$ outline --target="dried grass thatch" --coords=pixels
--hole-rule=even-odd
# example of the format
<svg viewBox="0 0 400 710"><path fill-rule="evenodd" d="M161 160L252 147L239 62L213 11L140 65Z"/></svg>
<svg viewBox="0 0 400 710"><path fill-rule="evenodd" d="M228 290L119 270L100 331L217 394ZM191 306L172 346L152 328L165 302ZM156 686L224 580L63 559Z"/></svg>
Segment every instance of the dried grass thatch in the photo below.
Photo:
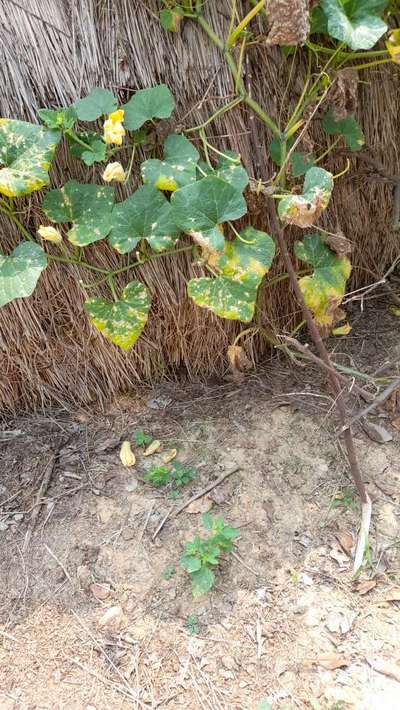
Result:
<svg viewBox="0 0 400 710"><path fill-rule="evenodd" d="M0 407L4 412L39 409L53 403L71 407L105 399L142 381L152 381L166 371L173 375L185 370L190 378L221 372L225 366L225 349L239 329L238 324L222 321L193 306L185 296L185 279L195 272L186 254L142 266L139 274L152 293L154 301L152 317L137 347L127 356L91 330L82 311L83 292L78 271L51 263L32 298L10 304L0 312L1 359ZM231 81L220 55L194 24L186 22L180 35L168 35L158 26L156 0L2 0L0 7L0 115L33 118L38 106L66 105L95 85L109 86L123 98L126 91L166 81L178 100L177 117L186 126L198 124L230 96ZM352 174L340 181L329 216L330 224L339 225L354 244L354 281L358 286L380 274L398 251L398 236L391 229L391 187L361 175L365 165L356 162ZM368 145L392 175L399 170L398 140L400 123L400 97L395 70L385 66L362 78L360 109ZM229 146L239 151L251 175L267 177L273 169L265 150L270 136L245 108L240 107L227 114L212 128L217 146ZM244 69L244 81L251 82L253 95L262 102L273 116L278 118L291 62L282 58L281 51L262 42L252 49ZM259 318L267 326L290 328L296 320L296 309L285 284L265 291L261 298ZM207 5L213 26L222 31L229 20L229 0L208 1ZM53 172L54 184L61 182L63 175L85 178L85 171L61 156ZM92 246L92 258L102 264L116 264L116 255L103 244ZM19 239L9 224L1 222L1 248L7 250ZM256 336L248 342L248 353L254 360L262 356L267 345ZM253 225L268 229L268 218L263 205L253 207ZM301 89L301 76L295 75L288 93L294 99ZM31 199L28 217L33 228L37 222L36 198ZM322 140L318 124L312 137L317 143Z"/></svg>

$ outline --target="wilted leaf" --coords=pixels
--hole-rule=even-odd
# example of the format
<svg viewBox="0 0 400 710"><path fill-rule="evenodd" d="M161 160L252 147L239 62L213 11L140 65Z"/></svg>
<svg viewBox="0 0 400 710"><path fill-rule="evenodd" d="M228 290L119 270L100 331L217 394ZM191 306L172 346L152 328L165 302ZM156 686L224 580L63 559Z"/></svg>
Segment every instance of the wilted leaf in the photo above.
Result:
<svg viewBox="0 0 400 710"><path fill-rule="evenodd" d="M94 121L104 115L112 113L117 107L117 100L110 91L100 87L96 87L84 98L77 100L74 105L76 113L79 119L83 121Z"/></svg>
<svg viewBox="0 0 400 710"><path fill-rule="evenodd" d="M350 661L349 661L342 655L335 653L327 653L321 655L316 659L315 663L320 666L327 670L334 670L349 665Z"/></svg>
<svg viewBox="0 0 400 710"><path fill-rule="evenodd" d="M364 595L366 594L374 588L376 587L377 583L375 579L363 579L358 582L356 586L356 590L360 595Z"/></svg>
<svg viewBox="0 0 400 710"><path fill-rule="evenodd" d="M0 168L0 193L9 197L19 197L40 189L49 184L48 171L61 135L59 131L53 130L26 122L4 118L0 118L0 166L5 166Z"/></svg>
<svg viewBox="0 0 400 710"><path fill-rule="evenodd" d="M151 455L158 451L161 446L161 442L158 440L154 440L146 449L143 454L146 457Z"/></svg>
<svg viewBox="0 0 400 710"><path fill-rule="evenodd" d="M232 370L237 370L241 371L251 369L252 365L242 346L232 345L227 348L227 354Z"/></svg>
<svg viewBox="0 0 400 710"><path fill-rule="evenodd" d="M393 427L399 431L400 431L400 418L397 418L393 420L392 419L391 423Z"/></svg>
<svg viewBox="0 0 400 710"><path fill-rule="evenodd" d="M91 584L90 589L94 597L100 601L103 601L109 597L111 590L110 585L98 583Z"/></svg>
<svg viewBox="0 0 400 710"><path fill-rule="evenodd" d="M378 443L383 444L390 442L393 438L392 434L383 426L374 422L373 422L366 419L362 421L362 425L363 429L370 439Z"/></svg>
<svg viewBox="0 0 400 710"><path fill-rule="evenodd" d="M81 184L73 180L68 182L60 189L53 190L47 193L43 201L43 209L46 215L53 221L57 223L72 223L72 227L67 233L68 238L71 243L78 246L85 246L103 239L109 233L111 226L111 212L113 204L113 189L108 186L100 186L93 184Z"/></svg>
<svg viewBox="0 0 400 710"><path fill-rule="evenodd" d="M150 159L143 162L141 166L142 178L145 183L149 183L158 189L172 192L178 189L196 181L196 173L199 154L197 150L185 136L177 134L171 134L166 139L164 145L164 160Z"/></svg>
<svg viewBox="0 0 400 710"><path fill-rule="evenodd" d="M130 441L124 441L121 446L120 453L120 459L122 463L125 467L130 467L136 464L136 460L135 456L132 451Z"/></svg>
<svg viewBox="0 0 400 710"><path fill-rule="evenodd" d="M310 226L317 220L323 211L328 205L333 187L333 179L332 174L321 168L315 167L311 167L306 173L304 181L303 193L300 195L288 195L283 197L280 201L278 208L279 215L283 222L296 225L303 228Z"/></svg>
<svg viewBox="0 0 400 710"><path fill-rule="evenodd" d="M162 460L164 464L167 464L174 459L177 455L177 449L173 448L166 451L162 454Z"/></svg>
<svg viewBox="0 0 400 710"><path fill-rule="evenodd" d="M343 256L352 252L352 243L342 234L330 234L326 236L325 235L324 240L325 244L333 251L340 256Z"/></svg>
<svg viewBox="0 0 400 710"><path fill-rule="evenodd" d="M173 32L177 32L179 26L182 19L184 15L182 7L177 6L171 9L164 9L159 12L160 22L161 26L168 31Z"/></svg>
<svg viewBox="0 0 400 710"><path fill-rule="evenodd" d="M174 220L173 210L169 202L160 191L150 185L144 185L134 192L130 197L114 206L111 217L111 233L108 239L109 243L120 253L124 254L133 250L142 239L146 239L151 247L156 251L161 251L173 246L177 240L179 231Z"/></svg>
<svg viewBox="0 0 400 710"><path fill-rule="evenodd" d="M296 242L294 247L296 255L299 259L311 264L314 268L314 275L299 278L299 284L304 296L307 307L311 310L317 323L322 326L331 326L334 321L334 315L344 296L346 283L351 271L351 265L347 257L340 257L333 253L323 242L318 234L305 235L303 242Z"/></svg>
<svg viewBox="0 0 400 710"><path fill-rule="evenodd" d="M353 537L351 533L345 530L339 530L335 535L335 536L345 553L351 558L353 548L354 546L354 542Z"/></svg>
<svg viewBox="0 0 400 710"><path fill-rule="evenodd" d="M125 114L124 119L125 125L128 130L137 130L148 121L155 118L164 119L170 117L175 107L175 101L168 87L164 83L157 86L137 91L131 99L123 107Z"/></svg>
<svg viewBox="0 0 400 710"><path fill-rule="evenodd" d="M384 601L390 602L391 601L400 601L400 587L396 587L392 589L391 590L391 591L384 596Z"/></svg>
<svg viewBox="0 0 400 710"><path fill-rule="evenodd" d="M23 242L15 248L8 257L0 253L0 308L15 299L30 296L34 290L42 271L46 268L47 262L46 254L40 246L33 242Z"/></svg>
<svg viewBox="0 0 400 710"><path fill-rule="evenodd" d="M224 253L214 259L212 263L214 268L218 271L219 276L213 279L204 277L190 280L187 287L189 295L197 305L209 308L218 315L227 319L249 321L253 317L258 287L272 262L275 251L275 246L271 237L265 233L249 227L242 232L241 236L246 242L237 239L232 242L225 242Z"/></svg>
<svg viewBox="0 0 400 710"><path fill-rule="evenodd" d="M332 334L335 336L342 336L347 335L351 332L352 328L352 327L347 321L344 325L336 327L332 329Z"/></svg>
<svg viewBox="0 0 400 710"><path fill-rule="evenodd" d="M388 2L380 0L341 0L320 0L320 8L323 12L327 21L327 31L331 36L347 45L353 50L362 49L371 49L387 30L387 25L380 19L379 15L384 9Z"/></svg>
<svg viewBox="0 0 400 710"><path fill-rule="evenodd" d="M364 144L365 140L363 132L360 126L354 117L350 115L348 115L340 120L335 121L332 108L329 108L322 121L322 125L327 135L339 135L343 137L350 150L354 152L360 150Z"/></svg>
<svg viewBox="0 0 400 710"><path fill-rule="evenodd" d="M121 297L118 301L111 302L104 299L96 298L90 299L83 305L89 316L91 323L107 338L124 350L127 350L133 346L140 335L146 323L150 306L150 296L145 286L136 280L126 286Z"/></svg>

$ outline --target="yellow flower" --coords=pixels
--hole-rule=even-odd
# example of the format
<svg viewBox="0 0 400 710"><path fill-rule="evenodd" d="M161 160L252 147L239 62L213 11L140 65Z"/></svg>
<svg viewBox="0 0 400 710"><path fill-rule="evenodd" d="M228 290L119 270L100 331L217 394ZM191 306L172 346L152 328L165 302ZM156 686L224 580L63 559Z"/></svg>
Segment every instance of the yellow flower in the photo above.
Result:
<svg viewBox="0 0 400 710"><path fill-rule="evenodd" d="M123 126L124 114L124 109L119 109L109 114L108 119L104 123L104 139L105 143L110 144L122 145L122 141L125 134L125 130Z"/></svg>
<svg viewBox="0 0 400 710"><path fill-rule="evenodd" d="M118 182L123 182L125 178L125 172L122 166L119 162L112 162L107 165L103 173L102 177L105 182L117 181Z"/></svg>
<svg viewBox="0 0 400 710"><path fill-rule="evenodd" d="M41 238L45 240L59 245L62 241L62 236L60 232L55 228L51 226L47 226L41 225L37 231Z"/></svg>

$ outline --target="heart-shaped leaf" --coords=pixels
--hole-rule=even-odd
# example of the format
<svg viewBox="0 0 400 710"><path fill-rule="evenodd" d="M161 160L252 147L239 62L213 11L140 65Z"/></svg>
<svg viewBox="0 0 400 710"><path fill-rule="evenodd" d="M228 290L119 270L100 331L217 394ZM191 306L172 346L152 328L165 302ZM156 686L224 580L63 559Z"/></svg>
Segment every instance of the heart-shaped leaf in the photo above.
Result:
<svg viewBox="0 0 400 710"><path fill-rule="evenodd" d="M43 209L48 218L57 223L72 223L72 227L67 234L69 241L73 244L79 246L85 246L105 238L109 233L111 226L111 213L113 205L113 189L108 186L99 186L95 184L81 184L74 180L68 182L61 189L53 190L47 193L43 201Z"/></svg>
<svg viewBox="0 0 400 710"><path fill-rule="evenodd" d="M178 226L185 231L190 233L194 231L206 232L213 229L225 221L238 219L246 213L247 206L241 192L225 181L218 177L211 175L192 184L186 186L173 193L171 200Z"/></svg>
<svg viewBox="0 0 400 710"><path fill-rule="evenodd" d="M26 297L31 295L35 288L40 275L47 265L47 261L45 253L39 245L33 242L24 242L15 248L11 255L7 256L0 253L0 307L18 298Z"/></svg>
<svg viewBox="0 0 400 710"><path fill-rule="evenodd" d="M281 166L283 162L285 155L284 149L285 147L285 142L281 141L274 137L268 146L268 152L270 157L276 165ZM294 142L294 138L292 137L286 141L286 153L290 150Z"/></svg>
<svg viewBox="0 0 400 710"><path fill-rule="evenodd" d="M164 83L155 87L150 88L137 91L134 95L123 108L125 112L125 125L128 130L136 130L140 128L148 121L155 118L164 119L170 117L175 107L175 101L169 89Z"/></svg>
<svg viewBox="0 0 400 710"><path fill-rule="evenodd" d="M173 210L169 202L160 191L150 185L144 185L124 201L114 206L112 214L112 230L108 241L118 252L123 254L132 251L141 239L146 239L151 247L156 251L162 251L174 245L178 236L178 229L174 220Z"/></svg>
<svg viewBox="0 0 400 710"><path fill-rule="evenodd" d="M208 592L212 588L214 584L215 576L212 570L208 566L203 565L200 570L192 572L191 574L192 594L194 598L202 596Z"/></svg>
<svg viewBox="0 0 400 710"><path fill-rule="evenodd" d="M239 320L247 322L253 317L258 288L264 276L270 267L275 253L275 246L271 237L265 233L248 226L240 235L245 241L236 240L232 242L225 242L224 254L213 255L209 258L209 262L219 275L215 278L204 278L193 279L188 282L188 294L197 305L208 308L218 315L231 320Z"/></svg>
<svg viewBox="0 0 400 710"><path fill-rule="evenodd" d="M208 164L203 162L200 165L202 172L208 174L214 174L227 182L237 189L243 191L247 186L249 182L249 177L241 162L239 155L231 151L225 151L225 155L220 157L218 162L214 170L210 168Z"/></svg>
<svg viewBox="0 0 400 710"><path fill-rule="evenodd" d="M101 138L98 133L91 131L84 131L77 133L67 133L66 136L70 146L70 154L78 158L87 165L90 166L97 162L104 162L106 158L106 150L107 146ZM79 142L75 141L75 135ZM87 148L82 144L86 144Z"/></svg>
<svg viewBox="0 0 400 710"><path fill-rule="evenodd" d="M357 151L361 149L365 141L363 132L360 126L354 117L349 114L339 121L335 121L332 109L329 108L324 117L322 123L323 128L328 135L341 135L344 139L351 151Z"/></svg>
<svg viewBox="0 0 400 710"><path fill-rule="evenodd" d="M114 302L98 298L89 299L84 306L91 322L104 336L123 350L128 350L134 345L141 333L146 323L151 303L148 291L144 285L137 281L132 281L126 286L120 299Z"/></svg>
<svg viewBox="0 0 400 710"><path fill-rule="evenodd" d="M343 42L354 50L361 49L371 49L387 30L387 24L379 17L387 3L379 0L347 0L320 0L320 8L323 12L327 21L327 30L330 35L341 42Z"/></svg>
<svg viewBox="0 0 400 710"><path fill-rule="evenodd" d="M61 136L60 132L26 122L2 118L0 122L0 166L6 166L0 169L0 193L10 197L16 197L28 194L49 184L48 170L55 153L56 148Z"/></svg>
<svg viewBox="0 0 400 710"><path fill-rule="evenodd" d="M315 155L311 154L307 156L299 152L295 151L291 154L291 159L292 173L293 177L299 177L306 173L310 168L314 166L315 162Z"/></svg>
<svg viewBox="0 0 400 710"><path fill-rule="evenodd" d="M281 220L289 224L294 224L303 228L311 225L318 219L322 212L328 205L333 187L333 179L332 174L321 168L313 167L307 171L305 175L303 191L302 195L288 195L283 197L280 202L278 208L278 212Z"/></svg>
<svg viewBox="0 0 400 710"><path fill-rule="evenodd" d="M348 258L344 256L340 257L330 250L323 242L319 234L310 234L305 236L303 242L295 242L295 253L298 258L314 266L314 272L312 276L304 276L298 281L304 296L307 307L311 310L318 325L323 326L331 326L334 321L335 312L338 308L344 296L346 283L351 271L351 264Z"/></svg>
<svg viewBox="0 0 400 710"><path fill-rule="evenodd" d="M74 125L77 119L77 115L73 106L68 107L55 110L47 109L39 109L37 113L42 122L50 129L65 130L71 129Z"/></svg>
<svg viewBox="0 0 400 710"><path fill-rule="evenodd" d="M183 8L177 6L170 9L164 9L159 12L160 23L162 27L168 31L173 32L177 32L179 26L184 14Z"/></svg>
<svg viewBox="0 0 400 710"><path fill-rule="evenodd" d="M110 91L100 87L96 87L84 98L77 100L74 105L76 113L79 119L83 121L94 121L102 116L113 112L118 106L117 100Z"/></svg>
<svg viewBox="0 0 400 710"><path fill-rule="evenodd" d="M196 170L199 157L199 153L185 136L177 134L172 134L167 137L164 146L164 160L152 159L143 162L141 167L143 182L152 184L160 190L172 191L196 181Z"/></svg>

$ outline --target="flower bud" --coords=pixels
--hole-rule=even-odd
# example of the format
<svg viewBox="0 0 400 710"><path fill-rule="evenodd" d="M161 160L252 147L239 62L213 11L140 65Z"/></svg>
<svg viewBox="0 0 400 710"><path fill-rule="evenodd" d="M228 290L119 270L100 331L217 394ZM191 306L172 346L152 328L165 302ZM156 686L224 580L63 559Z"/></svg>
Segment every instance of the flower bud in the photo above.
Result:
<svg viewBox="0 0 400 710"><path fill-rule="evenodd" d="M51 226L47 226L41 225L37 230L40 237L45 240L57 244L62 244L62 236L60 232L55 228Z"/></svg>
<svg viewBox="0 0 400 710"><path fill-rule="evenodd" d="M109 182L113 181L122 182L125 180L125 172L122 166L119 162L112 162L107 165L103 173L102 177L105 182Z"/></svg>

